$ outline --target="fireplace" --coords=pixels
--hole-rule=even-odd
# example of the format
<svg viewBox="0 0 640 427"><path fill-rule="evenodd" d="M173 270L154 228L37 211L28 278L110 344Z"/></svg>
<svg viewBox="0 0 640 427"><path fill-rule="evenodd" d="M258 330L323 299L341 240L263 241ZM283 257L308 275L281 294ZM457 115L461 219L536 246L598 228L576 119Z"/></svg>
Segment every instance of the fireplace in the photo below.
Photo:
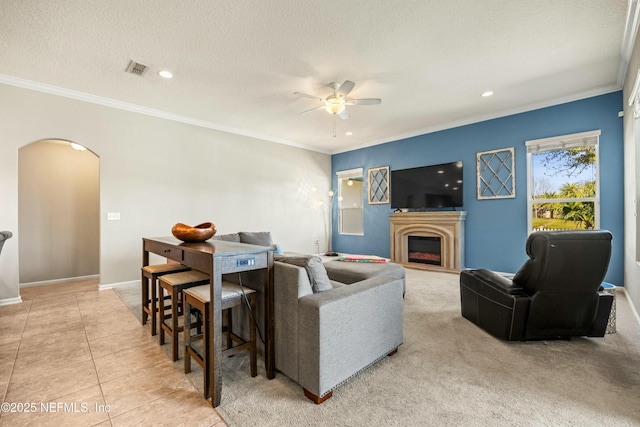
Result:
<svg viewBox="0 0 640 427"><path fill-rule="evenodd" d="M412 236L408 236L408 261L426 264L441 266L441 237Z"/></svg>
<svg viewBox="0 0 640 427"><path fill-rule="evenodd" d="M391 260L407 267L455 273L459 273L464 266L464 224L466 217L466 211L436 211L434 212L396 212L390 218L391 246L390 250Z"/></svg>

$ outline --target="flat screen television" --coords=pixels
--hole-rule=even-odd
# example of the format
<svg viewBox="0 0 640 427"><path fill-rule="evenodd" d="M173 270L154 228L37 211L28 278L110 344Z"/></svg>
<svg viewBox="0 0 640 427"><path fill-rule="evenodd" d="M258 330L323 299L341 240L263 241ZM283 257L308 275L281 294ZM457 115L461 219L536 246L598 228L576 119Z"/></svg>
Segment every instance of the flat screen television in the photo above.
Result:
<svg viewBox="0 0 640 427"><path fill-rule="evenodd" d="M422 210L427 209L450 208L462 207L463 203L463 161L391 171L391 183L390 187L391 197L391 209L397 209Z"/></svg>

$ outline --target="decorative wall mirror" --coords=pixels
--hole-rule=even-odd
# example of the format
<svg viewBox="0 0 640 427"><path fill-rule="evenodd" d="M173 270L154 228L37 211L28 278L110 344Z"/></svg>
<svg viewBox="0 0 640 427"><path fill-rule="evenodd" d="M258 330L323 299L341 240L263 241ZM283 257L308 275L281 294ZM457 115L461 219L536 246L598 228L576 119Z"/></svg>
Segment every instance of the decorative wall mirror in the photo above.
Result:
<svg viewBox="0 0 640 427"><path fill-rule="evenodd" d="M368 204L385 204L390 202L389 195L389 166L374 168L368 170Z"/></svg>
<svg viewBox="0 0 640 427"><path fill-rule="evenodd" d="M477 199L483 199L515 198L515 192L514 147L477 153Z"/></svg>

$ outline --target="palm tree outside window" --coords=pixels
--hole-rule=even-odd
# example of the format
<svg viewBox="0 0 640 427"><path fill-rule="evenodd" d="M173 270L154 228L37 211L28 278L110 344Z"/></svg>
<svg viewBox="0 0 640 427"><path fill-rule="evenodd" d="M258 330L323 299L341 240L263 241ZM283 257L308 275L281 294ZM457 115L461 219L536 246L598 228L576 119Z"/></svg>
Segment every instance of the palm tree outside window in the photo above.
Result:
<svg viewBox="0 0 640 427"><path fill-rule="evenodd" d="M535 140L527 141L528 203L528 222L529 232L539 230L578 229L599 229L599 210L598 145L600 130Z"/></svg>

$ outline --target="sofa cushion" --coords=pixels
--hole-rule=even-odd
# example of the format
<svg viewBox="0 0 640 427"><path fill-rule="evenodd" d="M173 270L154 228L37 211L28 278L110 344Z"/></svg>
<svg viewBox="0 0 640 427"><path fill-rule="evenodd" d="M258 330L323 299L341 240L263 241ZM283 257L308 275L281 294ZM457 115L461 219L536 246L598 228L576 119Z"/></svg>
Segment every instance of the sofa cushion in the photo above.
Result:
<svg viewBox="0 0 640 427"><path fill-rule="evenodd" d="M316 293L333 289L333 287L321 259L316 256L305 255L295 256L291 256L275 255L274 260L280 262L294 265L305 269L309 278L313 292Z"/></svg>
<svg viewBox="0 0 640 427"><path fill-rule="evenodd" d="M239 232L240 240L241 243L245 243L250 244L262 246L271 246L273 243L272 238L270 232Z"/></svg>
<svg viewBox="0 0 640 427"><path fill-rule="evenodd" d="M219 240L233 242L240 243L240 237L238 233L230 233L232 234L217 235L213 236L214 241L215 240Z"/></svg>

